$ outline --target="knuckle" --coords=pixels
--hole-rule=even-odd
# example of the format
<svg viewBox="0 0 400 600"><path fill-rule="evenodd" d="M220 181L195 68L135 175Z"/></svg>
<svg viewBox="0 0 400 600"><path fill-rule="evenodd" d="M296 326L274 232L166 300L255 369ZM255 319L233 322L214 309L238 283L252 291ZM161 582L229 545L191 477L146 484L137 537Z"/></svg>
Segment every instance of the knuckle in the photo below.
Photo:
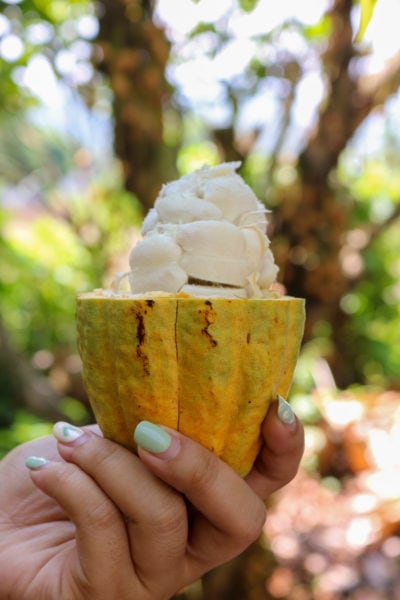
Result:
<svg viewBox="0 0 400 600"><path fill-rule="evenodd" d="M79 472L75 466L67 464L60 463L57 469L53 469L50 483L52 488L56 490L59 490L66 489L64 490L75 489L78 482Z"/></svg>
<svg viewBox="0 0 400 600"><path fill-rule="evenodd" d="M264 505L261 500L260 500L255 507L250 507L248 519L240 519L235 530L235 537L239 545L245 548L258 539L263 529L266 518L266 510Z"/></svg>
<svg viewBox="0 0 400 600"><path fill-rule="evenodd" d="M212 487L218 477L217 458L211 453L204 454L203 459L195 464L190 474L188 485L192 490L202 492L206 491Z"/></svg>
<svg viewBox="0 0 400 600"><path fill-rule="evenodd" d="M183 526L185 526L184 516L183 516L181 511L171 506L172 507L165 508L156 515L153 520L152 526L157 532L160 537L169 536L173 537L177 532L181 531Z"/></svg>
<svg viewBox="0 0 400 600"><path fill-rule="evenodd" d="M78 447L74 457L77 463L87 463L88 467L88 471L94 469L98 472L106 471L113 469L121 450L120 447L101 438L93 438L90 444L86 444L82 447L85 448L84 454L80 452L80 447Z"/></svg>
<svg viewBox="0 0 400 600"><path fill-rule="evenodd" d="M251 532L254 538L258 538L260 534L264 527L266 519L266 509L264 503L260 500L259 500L253 514L253 528Z"/></svg>
<svg viewBox="0 0 400 600"><path fill-rule="evenodd" d="M85 527L92 526L98 530L102 530L111 528L114 526L116 517L116 508L108 498L105 497L98 500L94 506L92 505L90 510L85 516Z"/></svg>
<svg viewBox="0 0 400 600"><path fill-rule="evenodd" d="M98 493L91 488L90 491L90 502L87 500L81 503L79 512L74 509L76 521L83 522L86 527L103 528L111 527L115 520L117 510L109 498ZM82 472L78 466L65 463L61 465L53 474L52 486L53 490L57 490L57 495L64 494L69 495L75 491L82 489L84 482L82 479Z"/></svg>

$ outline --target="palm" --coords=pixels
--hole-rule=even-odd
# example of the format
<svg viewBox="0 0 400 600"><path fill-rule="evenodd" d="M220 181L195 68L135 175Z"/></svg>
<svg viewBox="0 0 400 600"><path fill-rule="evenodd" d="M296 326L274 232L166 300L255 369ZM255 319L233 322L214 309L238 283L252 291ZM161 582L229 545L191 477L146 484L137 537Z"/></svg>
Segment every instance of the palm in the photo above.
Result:
<svg viewBox="0 0 400 600"><path fill-rule="evenodd" d="M33 454L41 456L45 455L54 460L60 460L54 439L48 437L30 442L18 448L0 464L0 473L9 484L0 488L0 505L2 509L0 515L0 580L7 583L8 588L20 591L18 596L28 600L39 597L35 590L47 589L50 582L59 582L63 581L67 584L79 575L79 562L77 558L75 540L75 527L57 504L34 486L24 466L26 457ZM59 590L48 589L48 597L59 597ZM21 566L22 557L25 565L22 571ZM15 476L15 471L19 471L19 476Z"/></svg>

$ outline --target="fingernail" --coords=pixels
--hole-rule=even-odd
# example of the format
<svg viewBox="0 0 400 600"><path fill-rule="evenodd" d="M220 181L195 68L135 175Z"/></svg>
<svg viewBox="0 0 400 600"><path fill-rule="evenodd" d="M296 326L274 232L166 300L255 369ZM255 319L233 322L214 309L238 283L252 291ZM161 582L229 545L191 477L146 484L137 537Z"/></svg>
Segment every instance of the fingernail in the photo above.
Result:
<svg viewBox="0 0 400 600"><path fill-rule="evenodd" d="M137 426L134 432L134 440L138 446L150 452L158 455L163 454L162 458L173 458L179 452L179 440L175 439L164 429L148 421L142 421ZM173 450L173 453L169 452L165 454L168 449Z"/></svg>
<svg viewBox="0 0 400 600"><path fill-rule="evenodd" d="M25 463L26 467L32 470L36 470L49 463L50 461L42 457L33 456L29 456L26 460Z"/></svg>
<svg viewBox="0 0 400 600"><path fill-rule="evenodd" d="M284 424L289 425L293 424L295 421L295 415L290 405L284 398L279 395L278 398L278 408L277 413L279 418Z"/></svg>
<svg viewBox="0 0 400 600"><path fill-rule="evenodd" d="M74 441L81 437L85 433L84 430L65 422L57 422L53 427L53 434L58 441L62 443L69 443Z"/></svg>

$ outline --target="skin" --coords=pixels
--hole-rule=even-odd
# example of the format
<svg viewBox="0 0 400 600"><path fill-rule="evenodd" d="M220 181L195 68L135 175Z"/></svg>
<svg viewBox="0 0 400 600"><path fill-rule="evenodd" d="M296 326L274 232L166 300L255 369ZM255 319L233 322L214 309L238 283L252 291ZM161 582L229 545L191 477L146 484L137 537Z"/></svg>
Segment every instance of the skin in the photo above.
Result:
<svg viewBox="0 0 400 600"><path fill-rule="evenodd" d="M296 473L303 450L303 428L297 419L290 425L280 422L273 404L263 425L264 445L252 471L245 479L240 478L233 470L200 445L170 429L172 444L162 454L153 454L140 448L138 456L102 437L95 426L88 427L80 438L71 443L60 443L50 436L16 447L0 464L0 597L15 600L164 600L206 572L238 555L259 536L266 518L264 501L276 490L288 483ZM25 459L30 455L43 456L51 462L29 473L25 466Z"/></svg>

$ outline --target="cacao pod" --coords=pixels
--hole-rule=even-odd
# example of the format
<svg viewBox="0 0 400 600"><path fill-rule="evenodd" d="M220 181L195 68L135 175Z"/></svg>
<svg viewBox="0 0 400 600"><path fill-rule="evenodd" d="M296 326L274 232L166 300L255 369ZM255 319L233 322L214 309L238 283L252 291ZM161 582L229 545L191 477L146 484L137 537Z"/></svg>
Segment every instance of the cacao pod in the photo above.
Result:
<svg viewBox="0 0 400 600"><path fill-rule="evenodd" d="M296 298L250 299L198 298L180 294L149 294L142 297L114 296L94 292L77 296L77 341L83 364L83 380L98 423L106 437L134 450L133 432L138 422L147 420L176 429L207 447L243 476L250 471L261 445L261 426L271 401L279 395L287 397L298 355L304 327L304 300Z"/></svg>

